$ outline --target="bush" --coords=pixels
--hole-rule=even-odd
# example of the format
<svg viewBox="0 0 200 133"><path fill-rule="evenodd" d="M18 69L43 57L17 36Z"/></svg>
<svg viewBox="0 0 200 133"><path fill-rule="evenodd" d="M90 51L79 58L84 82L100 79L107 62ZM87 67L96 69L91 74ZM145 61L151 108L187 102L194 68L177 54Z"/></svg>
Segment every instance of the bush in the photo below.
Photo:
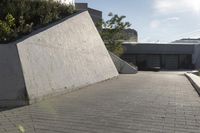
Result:
<svg viewBox="0 0 200 133"><path fill-rule="evenodd" d="M0 20L0 37L1 41L6 41L10 39L11 39L14 34L12 33L14 33L15 25L15 18L12 18L14 17L10 14L9 14L5 17L5 21Z"/></svg>
<svg viewBox="0 0 200 133"><path fill-rule="evenodd" d="M30 32L34 29L36 29L46 25L57 20L61 19L74 13L75 12L74 7L75 6L69 5L65 5L58 3L60 2L55 2L51 0L47 1L41 0L42 1L36 0L38 1L28 0L1 0L0 5L0 42L6 42L11 41L20 37L25 34L31 33Z"/></svg>

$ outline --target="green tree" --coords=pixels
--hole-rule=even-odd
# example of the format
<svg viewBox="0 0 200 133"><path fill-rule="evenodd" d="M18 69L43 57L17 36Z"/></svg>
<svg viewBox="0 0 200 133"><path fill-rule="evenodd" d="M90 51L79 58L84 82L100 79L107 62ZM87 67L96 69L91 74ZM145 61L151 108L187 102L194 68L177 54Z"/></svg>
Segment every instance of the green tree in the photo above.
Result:
<svg viewBox="0 0 200 133"><path fill-rule="evenodd" d="M130 27L132 25L128 22L124 22L124 18L125 20L126 16L118 16L117 14L113 15L112 13L109 13L108 16L110 19L106 21L103 21L98 24L97 25L98 28L101 36L108 50L114 53L119 56L123 53L123 48L122 46L123 40L127 39L127 36L125 36L124 31L126 29Z"/></svg>

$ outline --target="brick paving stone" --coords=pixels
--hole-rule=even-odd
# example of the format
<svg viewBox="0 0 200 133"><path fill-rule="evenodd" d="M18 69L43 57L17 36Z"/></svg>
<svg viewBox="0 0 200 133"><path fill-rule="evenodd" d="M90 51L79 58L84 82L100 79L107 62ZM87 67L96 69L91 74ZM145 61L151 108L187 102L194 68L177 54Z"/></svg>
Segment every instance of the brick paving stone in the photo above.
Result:
<svg viewBox="0 0 200 133"><path fill-rule="evenodd" d="M179 72L160 72L156 73L150 72L140 72L135 75L120 75L119 78L92 85L75 92L61 96L52 98L29 106L6 111L0 112L0 133L18 133L18 125L23 126L26 132L27 133L200 133L200 99L194 88L183 74Z"/></svg>

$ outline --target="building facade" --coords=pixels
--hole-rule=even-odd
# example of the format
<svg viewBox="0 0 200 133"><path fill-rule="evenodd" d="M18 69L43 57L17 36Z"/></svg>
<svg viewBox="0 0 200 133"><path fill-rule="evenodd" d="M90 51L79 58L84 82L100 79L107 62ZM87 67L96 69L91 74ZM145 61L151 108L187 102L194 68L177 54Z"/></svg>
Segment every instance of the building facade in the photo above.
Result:
<svg viewBox="0 0 200 133"><path fill-rule="evenodd" d="M75 3L75 7L76 9L81 11L88 10L89 13L94 23L96 24L102 21L102 11L101 11L91 8L88 7L88 3Z"/></svg>
<svg viewBox="0 0 200 133"><path fill-rule="evenodd" d="M182 43L195 44L200 44L200 38L192 39L194 38L185 38L171 42L174 43Z"/></svg>
<svg viewBox="0 0 200 133"><path fill-rule="evenodd" d="M176 44L168 43L170 44L162 43L164 44L158 43L160 44L150 43L124 43L124 54L122 55L122 59L137 66L138 66L139 70L148 70L149 68L153 68L155 67L168 70L189 69L199 69L200 67L200 44Z"/></svg>
<svg viewBox="0 0 200 133"><path fill-rule="evenodd" d="M128 28L130 29L125 29L124 31L124 35L128 38L124 41L129 42L138 42L138 34L136 30L134 29L132 29Z"/></svg>

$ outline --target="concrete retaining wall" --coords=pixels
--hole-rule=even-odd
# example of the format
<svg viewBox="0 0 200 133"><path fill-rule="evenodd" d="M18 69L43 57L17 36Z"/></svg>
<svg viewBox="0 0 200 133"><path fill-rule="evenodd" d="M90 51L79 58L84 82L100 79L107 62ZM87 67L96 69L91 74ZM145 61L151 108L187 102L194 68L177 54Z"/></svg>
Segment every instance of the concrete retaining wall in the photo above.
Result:
<svg viewBox="0 0 200 133"><path fill-rule="evenodd" d="M91 84L112 78L119 75L110 56L88 12L86 11L65 20L52 26L52 25L45 29L41 29L41 31L34 35L18 43L17 46L21 62L26 85L26 87L29 99L32 101L43 98L44 96L48 96L53 94L60 93Z"/></svg>
<svg viewBox="0 0 200 133"><path fill-rule="evenodd" d="M137 68L132 66L125 61L121 59L117 56L111 52L109 52L112 59L116 67L116 68L120 74L136 74L137 72Z"/></svg>
<svg viewBox="0 0 200 133"><path fill-rule="evenodd" d="M196 90L199 95L200 95L200 77L192 73L185 73L185 75L189 80L193 86Z"/></svg>
<svg viewBox="0 0 200 133"><path fill-rule="evenodd" d="M26 100L26 93L24 80L22 71L18 54L17 48L15 44L1 44L0 47L0 108L5 106L8 107L13 106L24 105Z"/></svg>

